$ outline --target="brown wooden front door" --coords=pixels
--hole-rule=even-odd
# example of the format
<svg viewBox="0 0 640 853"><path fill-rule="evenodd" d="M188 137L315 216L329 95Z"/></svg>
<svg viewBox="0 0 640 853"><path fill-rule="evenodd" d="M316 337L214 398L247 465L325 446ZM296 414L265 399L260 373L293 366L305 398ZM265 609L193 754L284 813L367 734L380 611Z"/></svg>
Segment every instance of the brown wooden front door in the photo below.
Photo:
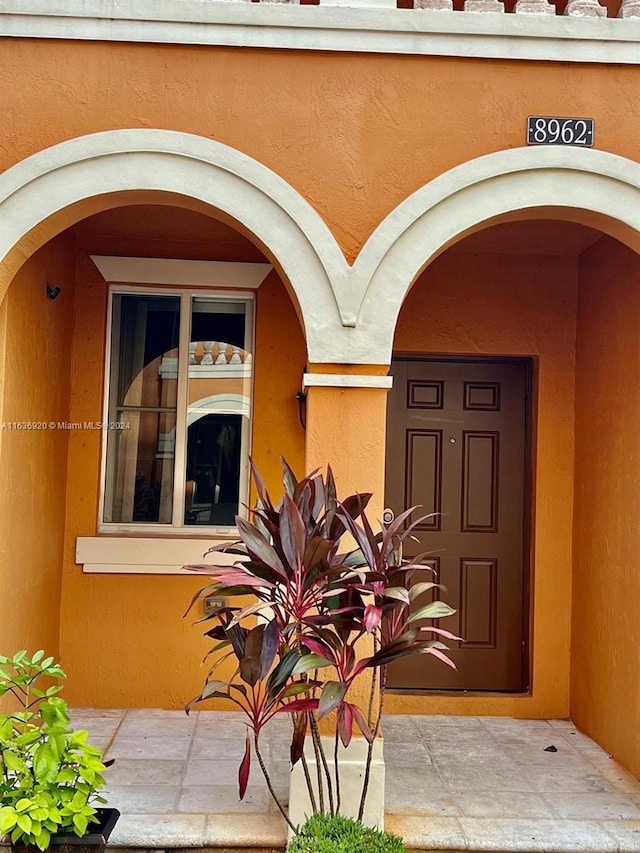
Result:
<svg viewBox="0 0 640 853"><path fill-rule="evenodd" d="M388 403L385 506L396 514L413 505L423 506L418 514L434 513L418 527L407 557L429 550L429 560L445 589L437 595L457 610L457 615L441 620L441 626L463 637L462 643L449 643L457 672L428 655L416 655L399 660L389 667L388 687L399 689L518 691L526 690L525 659L525 563L527 430L526 415L528 376L528 362L492 362L441 360L414 360L399 358L392 361L393 386ZM417 607L428 603L427 593L417 600ZM418 572L413 581L432 579Z"/></svg>

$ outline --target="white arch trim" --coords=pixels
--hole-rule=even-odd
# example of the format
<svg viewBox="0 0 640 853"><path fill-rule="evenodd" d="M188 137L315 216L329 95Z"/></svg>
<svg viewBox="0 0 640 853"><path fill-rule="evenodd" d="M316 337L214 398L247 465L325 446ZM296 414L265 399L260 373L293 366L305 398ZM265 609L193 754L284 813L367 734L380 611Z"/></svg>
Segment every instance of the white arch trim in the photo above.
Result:
<svg viewBox="0 0 640 853"><path fill-rule="evenodd" d="M389 363L398 315L407 292L421 271L444 248L461 235L498 216L539 207L576 208L600 214L640 232L640 163L610 153L588 149L549 146L513 149L483 156L456 167L421 188L392 211L375 230L358 256L352 270L360 297L355 334L369 341L369 363Z"/></svg>
<svg viewBox="0 0 640 853"><path fill-rule="evenodd" d="M619 222L640 233L640 163L606 152L570 147L537 147L513 149L479 157L440 175L397 206L371 234L352 267L348 265L337 243L319 214L284 180L252 158L222 144L196 136L172 131L137 129L104 132L64 142L30 157L0 175L0 260L36 225L52 214L79 201L108 192L145 189L162 190L194 198L226 212L247 228L272 251L295 291L302 314L310 363L389 364L394 333L403 299L421 270L449 243L495 217L538 207L579 208Z"/></svg>
<svg viewBox="0 0 640 853"><path fill-rule="evenodd" d="M187 416L187 426L190 426L203 417L210 414L237 414L247 418L250 416L250 397L237 394L218 394L197 400L189 405L189 410ZM172 433L176 432L174 427Z"/></svg>
<svg viewBox="0 0 640 853"><path fill-rule="evenodd" d="M332 234L320 216L308 202L282 178L252 158L224 144L191 134L157 129L130 129L101 132L65 141L33 155L7 170L0 177L0 262L14 246L44 219L82 200L108 193L133 190L154 190L170 192L196 199L223 211L242 224L272 251L296 293L306 332L310 361L331 361L332 347L327 342L330 331L349 319L339 315L339 298L332 288L345 281L348 266Z"/></svg>

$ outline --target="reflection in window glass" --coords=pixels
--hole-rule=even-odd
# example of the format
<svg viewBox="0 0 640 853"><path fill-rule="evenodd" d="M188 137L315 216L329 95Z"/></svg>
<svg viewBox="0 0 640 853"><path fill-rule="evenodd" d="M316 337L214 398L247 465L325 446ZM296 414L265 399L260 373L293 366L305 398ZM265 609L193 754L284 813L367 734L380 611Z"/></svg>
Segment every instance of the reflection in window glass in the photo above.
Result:
<svg viewBox="0 0 640 853"><path fill-rule="evenodd" d="M108 420L124 424L126 428L107 431L106 477L103 520L112 524L232 526L246 498L252 375L250 300L215 298L185 293L179 296L150 295L141 293L114 293L112 306L111 365Z"/></svg>
<svg viewBox="0 0 640 853"><path fill-rule="evenodd" d="M111 508L112 520L120 522L147 523L152 522L170 524L172 520L173 501L174 465L173 441L175 434L175 413L128 411L127 416L128 429L114 431L109 437L115 478Z"/></svg>
<svg viewBox="0 0 640 853"><path fill-rule="evenodd" d="M109 430L107 434L107 477L104 521L171 523L174 479L174 459L171 438L175 441L180 297L156 297L116 294L113 300L109 421L126 423L127 429Z"/></svg>
<svg viewBox="0 0 640 853"><path fill-rule="evenodd" d="M185 506L184 523L188 525L233 525L239 510L241 470L241 461L248 438L251 378L251 354L245 349L246 333L245 304L196 297L192 302L189 350Z"/></svg>
<svg viewBox="0 0 640 853"><path fill-rule="evenodd" d="M206 414L188 427L187 444L187 482L185 514L185 524L233 525L238 512L241 438L241 417L237 415L224 415Z"/></svg>

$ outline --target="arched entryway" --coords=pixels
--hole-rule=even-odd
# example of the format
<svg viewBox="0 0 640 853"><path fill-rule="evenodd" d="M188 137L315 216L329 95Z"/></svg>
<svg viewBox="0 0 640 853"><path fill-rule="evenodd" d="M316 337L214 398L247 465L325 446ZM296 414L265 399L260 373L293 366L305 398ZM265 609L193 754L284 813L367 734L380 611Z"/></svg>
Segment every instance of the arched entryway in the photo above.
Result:
<svg viewBox="0 0 640 853"><path fill-rule="evenodd" d="M640 164L603 151L548 147L544 148L519 148L487 155L457 166L424 186L403 202L378 226L361 251L353 267L354 290L357 295L357 334L369 342L368 361L388 364L398 316L405 297L422 270L449 246L471 233L495 222L515 219L552 218L588 224L618 239L636 250L640 249Z"/></svg>
<svg viewBox="0 0 640 853"><path fill-rule="evenodd" d="M3 226L0 236L0 295L4 293L21 264L49 239L88 215L140 199L142 193L160 193L182 199L180 205L211 209L250 235L279 267L296 302L307 334L310 361L331 361L336 349L327 330L340 325L338 291L348 265L324 221L300 194L275 173L252 158L224 144L190 134L164 130L133 129L108 131L66 141L36 154L7 170L0 178L0 210Z"/></svg>
<svg viewBox="0 0 640 853"><path fill-rule="evenodd" d="M626 726L624 709L638 704L637 654L632 650L638 589L636 530L630 516L637 511L640 403L636 378L640 340L640 258L634 250L596 227L591 214L572 210L570 222L549 208L531 218L483 227L441 252L421 273L404 300L395 332L387 453L388 506L404 488L404 500L447 515L431 530L420 534L419 550L430 550L458 614L455 627L468 641L460 646L460 680L434 683L409 671L390 678L391 687L401 688L391 700L392 708L437 713L473 713L547 717L568 716L636 773L639 759L637 736ZM503 686L499 660L493 673L464 672L463 655L490 658L500 643L500 618L518 621L510 640L518 673ZM507 371L523 371L519 402L523 435L514 439L502 413L515 400ZM491 536L505 534L513 553L492 552ZM517 461L509 449L509 442L521 441ZM512 568L521 575L513 587L509 574Z"/></svg>
<svg viewBox="0 0 640 853"><path fill-rule="evenodd" d="M67 195L88 195L33 226L10 252L4 271L15 270L1 301L4 421L12 426L2 432L2 543L3 598L0 639L7 650L15 643L60 654L69 673L68 701L81 705L180 706L201 687L197 662L208 646L183 614L200 579L175 577L180 565L201 559L226 500L224 476L234 473L232 458L251 415L252 453L268 479L278 478L281 451L300 469L304 467L304 438L295 398L308 357L300 305L272 248L267 250L246 225L202 202L156 188L115 191L107 181L97 196L78 174ZM169 424L179 364L188 362L185 381L183 507L177 510L182 529L164 539L154 532L159 505L168 501L167 472L174 469L178 440L175 425ZM111 438L118 434L96 425L111 422L112 401L121 410L116 419L128 424L126 458L117 519L105 512ZM27 209L34 187L6 195L21 202L11 212ZM293 263L313 268L313 252L298 245ZM39 184L45 209L70 202L62 190L51 199ZM216 446L208 459L198 448L207 438L205 424ZM189 316L166 323L174 301ZM271 208L274 243L285 239ZM116 355L129 362L128 375L113 366ZM118 336L115 318L117 311L130 333ZM228 338L223 334L221 318L234 317ZM121 380L127 385L120 401L111 393ZM137 184L154 183L152 177L138 171ZM119 340L137 348L137 355L116 346ZM186 322L186 350L181 353L179 340ZM117 308L117 299L135 304ZM146 399L157 385L157 399ZM168 422L154 432L160 417Z"/></svg>
<svg viewBox="0 0 640 853"><path fill-rule="evenodd" d="M531 694L498 704L491 698L446 698L446 712L514 713L521 717L573 713L579 723L637 773L639 761L637 736L623 719L624 707L637 707L637 587L634 538L636 435L636 299L634 286L640 217L640 165L609 153L575 149L516 149L486 156L454 168L404 200L375 230L350 268L328 227L305 200L272 172L238 152L208 140L170 131L113 131L72 140L29 158L2 175L1 292L20 292L19 322L12 322L6 297L0 310L0 327L12 338L3 355L4 421L24 389L34 389L40 411L79 412L94 421L104 363L96 342L106 325L84 323L97 304L88 297L80 314L66 312L63 299L37 304L27 289L76 279L79 267L68 228L89 217L127 206L171 207L211 217L245 236L281 274L279 286L288 290L304 332L295 337L308 363L331 367L311 382L305 457L316 465L334 461L378 490L384 464L385 369L404 323L400 312L425 295L421 274L431 278L457 260L449 248L466 236L505 221L541 219L578 222L607 235L588 248L575 290L573 337L557 326L567 291L529 267L528 304L505 286L498 305L510 305L510 341L478 344L473 335L453 334L460 311L451 313L452 330L415 345L419 355L522 357L537 361L532 447L536 473L532 539L533 621ZM53 572L45 584L34 584L20 566L37 562L43 548L64 556L64 564L74 576L78 533L67 531L68 520L97 519L98 495L82 485L87 472L97 483L101 463L96 441L69 443L62 434L41 439L41 453L16 452L4 492L13 503L3 522L20 531L27 516L39 534L25 556L16 538L5 563L16 568L9 585L19 594L60 602L60 577ZM133 575L124 585L127 609L111 606L117 620L135 611L133 643L142 657L157 654L150 614L145 579ZM74 643L88 650L77 670L94 685L86 701L101 702L92 651L96 632L89 605L81 608ZM447 274L412 314L422 324L414 333L437 329L435 306L455 294ZM292 357L286 330L269 340L273 366L283 359L291 376L301 376L303 355ZM465 281L468 319L491 318L491 306L478 301L489 291ZM85 582L94 606L108 601L114 585L98 574ZM537 336L549 349L537 354L528 333L534 314L539 319ZM562 382L547 365L556 349L564 361ZM39 498L35 515L30 483L54 484ZM61 320L53 324L32 320L57 309ZM62 598L63 619L73 617L73 601ZM434 708L422 699L404 698L415 709ZM87 260L82 273L95 278L98 270ZM176 688L169 701L179 705L185 692ZM69 338L83 340L81 350L68 348ZM284 448L271 442L272 459ZM616 704L609 701L612 691L624 698ZM497 276L486 274L486 285L496 284ZM273 406L286 404L277 394Z"/></svg>

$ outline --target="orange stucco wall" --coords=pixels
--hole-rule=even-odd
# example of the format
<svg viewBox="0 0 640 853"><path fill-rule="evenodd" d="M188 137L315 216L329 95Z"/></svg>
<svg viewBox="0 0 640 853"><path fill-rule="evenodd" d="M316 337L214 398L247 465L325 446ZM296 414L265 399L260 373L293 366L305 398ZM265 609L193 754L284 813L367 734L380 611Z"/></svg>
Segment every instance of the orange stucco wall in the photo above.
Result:
<svg viewBox="0 0 640 853"><path fill-rule="evenodd" d="M370 510L373 518L380 514L383 506L384 476L384 459L380 453L380 448L384 447L386 423L386 391L379 389L355 388L334 388L310 387L307 392L306 464L310 470L317 468L325 470L330 464L335 477L339 496L345 497L356 492L373 492Z"/></svg>
<svg viewBox="0 0 640 853"><path fill-rule="evenodd" d="M306 465L308 471L318 468L324 472L329 464L335 477L338 496L343 498L355 493L372 493L372 498L367 508L367 514L373 525L382 515L384 492L384 454L386 423L386 391L382 389L359 388L310 387L307 394ZM368 707L371 685L369 669L359 677L350 690L351 700L363 708ZM359 648L358 654L367 654L367 640ZM347 537L344 541L347 548L355 546ZM374 372L365 368L356 372L364 374ZM326 734L333 732L324 720Z"/></svg>
<svg viewBox="0 0 640 853"><path fill-rule="evenodd" d="M278 172L322 214L350 261L385 214L415 190L451 167L490 152L523 145L527 114L594 116L597 128L597 147L637 160L639 113L628 108L637 99L638 67L4 39L1 56L3 147L0 149L0 171L47 146L95 131L144 126L192 132L230 145ZM522 355L537 359L535 427L534 641L532 697L390 698L389 710L563 716L569 712L573 395L577 265L570 257L474 256L446 252L423 275L411 292L401 316L396 345L398 352ZM99 433L31 437L34 453L27 454L13 437L2 436L2 479L26 498L0 513L3 530L24 530L29 514L54 533L54 548L3 536L3 588L10 588L11 620L27 589L32 609L28 632L49 626L42 642L28 633L21 621L25 645L56 644L59 555L66 500L60 652L71 676L66 694L72 703L179 706L199 688L201 675L195 664L205 646L197 631L179 618L191 591L199 584L187 578L84 575L73 560L77 535L93 535L98 517ZM23 409L38 398L44 415L66 406L69 346L56 362L57 379L47 385L34 379L41 340L72 341L71 421L100 420L106 300L104 286L81 244L77 262L76 329L72 338L69 317L41 330L30 274L43 257L56 257L60 268L70 263L71 237L65 236L24 266L6 302L9 321L4 418L24 417ZM294 395L299 389L306 351L290 298L274 274L261 286L257 309L253 454L275 491L278 489L278 455L283 452L298 471L304 468L304 437L298 423ZM384 466L384 393L315 389L309 394L307 462L332 462L344 487L375 488ZM577 720L614 743L615 720L604 714L596 726L608 682L598 682L599 699L586 697L588 680L580 674L595 668L599 650L587 639L587 614L594 594L587 584L573 622L578 640L573 689ZM578 453L581 494L575 531L585 530L595 499L583 497L600 476L595 462ZM20 567L26 560L51 567L51 599L36 596ZM21 248L26 253L75 219L69 211L36 229ZM137 254L145 249L105 234L92 243L98 253ZM624 562L622 535L617 539L616 578L631 602L630 562ZM578 565L594 579L599 565L577 537ZM633 645L624 634L625 620L617 631L617 649L628 644L616 665L626 674ZM581 336L595 335L598 311L581 307ZM613 482L606 494L628 501L625 511L632 520L632 487L618 493ZM45 460L59 467L48 473L46 498L36 485ZM588 448L591 427L582 414L577 439ZM583 365L601 356L594 343L580 350ZM85 212L111 206L109 199L96 199L82 207ZM338 405L348 410L344 421L325 424ZM365 456L357 425L371 427ZM610 557L604 538L592 553ZM205 246L181 257L208 257ZM605 368L594 367L604 390ZM53 602L41 626L45 600ZM62 311L62 300L46 307ZM617 329L610 305L610 329Z"/></svg>
<svg viewBox="0 0 640 853"><path fill-rule="evenodd" d="M610 238L603 238L581 257L577 343L575 506L571 714L576 723L640 777L640 730L637 723L640 712L640 627L637 604L640 600L640 493L637 485L640 462L640 400L638 393L640 354L640 257Z"/></svg>
<svg viewBox="0 0 640 853"><path fill-rule="evenodd" d="M207 579L171 576L83 574L81 566L75 564L76 537L96 535L101 432L81 430L69 433L69 461L67 475L67 512L61 616L61 656L70 676L65 693L70 703L95 706L155 706L180 708L201 689L204 672L198 664L210 644L201 637L202 629L182 617L194 591L205 584ZM304 435L298 421L295 393L299 390L305 361L304 341L291 301L275 272L258 289L256 310L255 386L252 454L277 496L280 485L279 453L284 453L297 470L303 469ZM70 421L101 421L107 298L107 287L86 252L95 244L108 255L110 242L104 235L90 238L84 235L77 259L77 291ZM140 241L130 248L145 256L156 249Z"/></svg>
<svg viewBox="0 0 640 853"><path fill-rule="evenodd" d="M0 424L3 420L4 402L5 374L6 348L7 328L7 311L9 300L5 299L0 301ZM3 430L0 430L0 456L2 451Z"/></svg>
<svg viewBox="0 0 640 853"><path fill-rule="evenodd" d="M32 651L42 648L55 655L59 654L59 631L62 559L65 521L66 473L68 433L54 428L28 430L8 428L15 422L49 423L67 420L69 411L70 341L72 335L75 249L73 235L65 235L54 240L38 252L23 266L0 307L0 351L0 366L4 360L3 403L0 407L1 419L8 429L3 429L0 447L0 650L5 655L24 647ZM63 290L56 301L48 300L45 289L47 283L60 286Z"/></svg>
<svg viewBox="0 0 640 853"><path fill-rule="evenodd" d="M256 463L274 498L282 494L283 489L280 456L284 456L295 472L301 477L305 472L305 434L300 422L298 403L295 396L302 388L302 376L306 361L306 347L293 305L276 274L272 273L258 289L256 319L255 399L252 450Z"/></svg>
<svg viewBox="0 0 640 853"><path fill-rule="evenodd" d="M536 529L532 544L532 577L535 601L531 658L532 692L527 696L501 695L389 696L388 710L405 713L503 714L521 717L565 717L569 710L569 655L570 639L574 360L577 266L575 257L447 253L435 261L422 275L409 294L401 313L395 339L396 353L526 356L535 357L534 453L535 465L533 508Z"/></svg>
<svg viewBox="0 0 640 853"><path fill-rule="evenodd" d="M293 185L326 219L348 257L353 258L377 223L409 194L443 171L480 155L525 144L526 118L528 114L593 116L597 126L597 147L636 159L640 117L627 107L637 99L639 68L582 64L517 62L448 58L197 47L4 39L0 59L4 123L0 170L50 145L91 132L130 127L152 127L186 131L219 140L261 161ZM29 88L23 84L28 68Z"/></svg>

